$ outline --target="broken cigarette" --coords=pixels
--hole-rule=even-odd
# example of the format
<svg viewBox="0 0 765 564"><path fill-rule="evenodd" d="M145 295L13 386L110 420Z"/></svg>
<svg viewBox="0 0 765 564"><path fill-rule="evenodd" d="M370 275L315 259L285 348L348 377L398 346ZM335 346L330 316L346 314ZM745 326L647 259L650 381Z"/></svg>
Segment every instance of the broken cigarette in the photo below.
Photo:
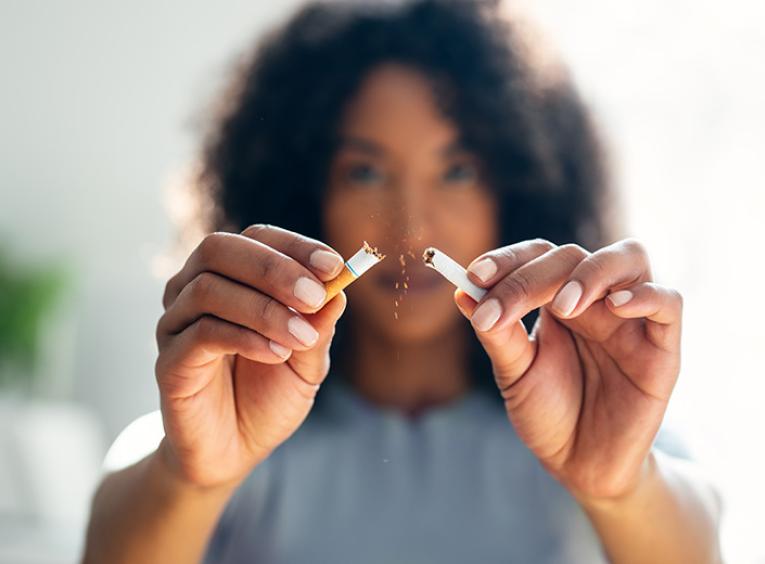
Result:
<svg viewBox="0 0 765 564"><path fill-rule="evenodd" d="M463 291L476 301L480 301L486 293L485 289L481 288L470 281L467 276L466 270L458 263L441 251L432 247L428 247L423 254L423 260L426 266L432 268L438 272L454 285Z"/></svg>
<svg viewBox="0 0 765 564"><path fill-rule="evenodd" d="M346 287L372 267L385 258L385 255L379 252L376 247L372 247L364 240L362 248L346 261L343 269L339 275L333 279L325 283L325 287L327 294L325 303L330 300Z"/></svg>

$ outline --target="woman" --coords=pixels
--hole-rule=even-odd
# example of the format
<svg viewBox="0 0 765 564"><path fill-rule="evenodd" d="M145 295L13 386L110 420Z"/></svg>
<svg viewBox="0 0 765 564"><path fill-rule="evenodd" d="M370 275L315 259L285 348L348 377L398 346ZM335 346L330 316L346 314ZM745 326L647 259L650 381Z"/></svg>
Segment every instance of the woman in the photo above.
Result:
<svg viewBox="0 0 765 564"><path fill-rule="evenodd" d="M167 285L157 335L159 354L156 365L165 435L158 448L141 461L105 478L94 501L85 560L117 562L246 562L506 562L705 562L718 560L717 503L713 490L682 461L661 452L654 441L679 370L681 299L676 291L653 283L646 251L632 239L609 244L603 215L604 177L597 143L587 113L561 73L542 73L493 3L424 1L376 5L316 4L307 7L265 43L242 72L207 146L201 185L212 203L209 234ZM432 244L469 266L471 280L489 291L479 304L423 266L418 256ZM323 283L335 276L364 239L379 247L389 257L347 290L325 303Z"/></svg>

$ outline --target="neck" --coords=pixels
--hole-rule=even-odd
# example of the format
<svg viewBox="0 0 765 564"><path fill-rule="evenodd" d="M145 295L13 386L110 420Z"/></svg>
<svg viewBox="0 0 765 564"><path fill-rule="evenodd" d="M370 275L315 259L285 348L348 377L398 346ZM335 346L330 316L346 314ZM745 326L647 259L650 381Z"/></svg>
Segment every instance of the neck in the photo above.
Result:
<svg viewBox="0 0 765 564"><path fill-rule="evenodd" d="M352 386L367 400L376 404L397 408L411 415L416 415L427 407L447 403L458 398L467 392L470 385L467 368L467 341L458 327L449 333L429 341L410 344L390 341L371 331L355 331L352 339L354 352L349 361Z"/></svg>

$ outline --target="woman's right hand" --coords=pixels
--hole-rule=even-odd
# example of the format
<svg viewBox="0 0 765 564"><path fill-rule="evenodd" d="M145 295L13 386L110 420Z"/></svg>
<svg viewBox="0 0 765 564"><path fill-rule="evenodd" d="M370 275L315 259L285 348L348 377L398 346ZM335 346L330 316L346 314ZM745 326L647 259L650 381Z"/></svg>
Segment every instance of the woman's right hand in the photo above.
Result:
<svg viewBox="0 0 765 564"><path fill-rule="evenodd" d="M167 282L163 303L165 311L157 326L158 357L156 367L165 432L158 454L181 479L201 487L237 483L295 431L308 415L319 387L329 371L329 349L335 325L345 308L346 300L343 292L325 304L324 282L341 272L344 260L327 245L295 233L268 225L253 225L240 234L216 233L208 235L190 256L181 270Z"/></svg>

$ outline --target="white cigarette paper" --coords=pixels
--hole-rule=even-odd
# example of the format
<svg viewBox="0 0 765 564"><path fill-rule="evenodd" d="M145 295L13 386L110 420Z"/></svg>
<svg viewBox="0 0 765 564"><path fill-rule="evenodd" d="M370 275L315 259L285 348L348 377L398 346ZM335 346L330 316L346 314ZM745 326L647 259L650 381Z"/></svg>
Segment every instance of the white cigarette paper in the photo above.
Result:
<svg viewBox="0 0 765 564"><path fill-rule="evenodd" d="M470 281L467 276L466 270L458 263L441 251L432 247L430 247L424 250L423 259L425 265L437 271L445 278L454 285L463 291L475 300L480 301L486 293L485 289L481 288Z"/></svg>
<svg viewBox="0 0 765 564"><path fill-rule="evenodd" d="M356 279L362 275L373 266L380 262L385 256L381 254L374 248L373 248L365 241L363 246L350 258L344 263Z"/></svg>
<svg viewBox="0 0 765 564"><path fill-rule="evenodd" d="M364 241L362 248L346 261L343 269L337 277L325 283L325 287L327 294L325 301L329 301L331 299L351 283L386 257L376 249Z"/></svg>

